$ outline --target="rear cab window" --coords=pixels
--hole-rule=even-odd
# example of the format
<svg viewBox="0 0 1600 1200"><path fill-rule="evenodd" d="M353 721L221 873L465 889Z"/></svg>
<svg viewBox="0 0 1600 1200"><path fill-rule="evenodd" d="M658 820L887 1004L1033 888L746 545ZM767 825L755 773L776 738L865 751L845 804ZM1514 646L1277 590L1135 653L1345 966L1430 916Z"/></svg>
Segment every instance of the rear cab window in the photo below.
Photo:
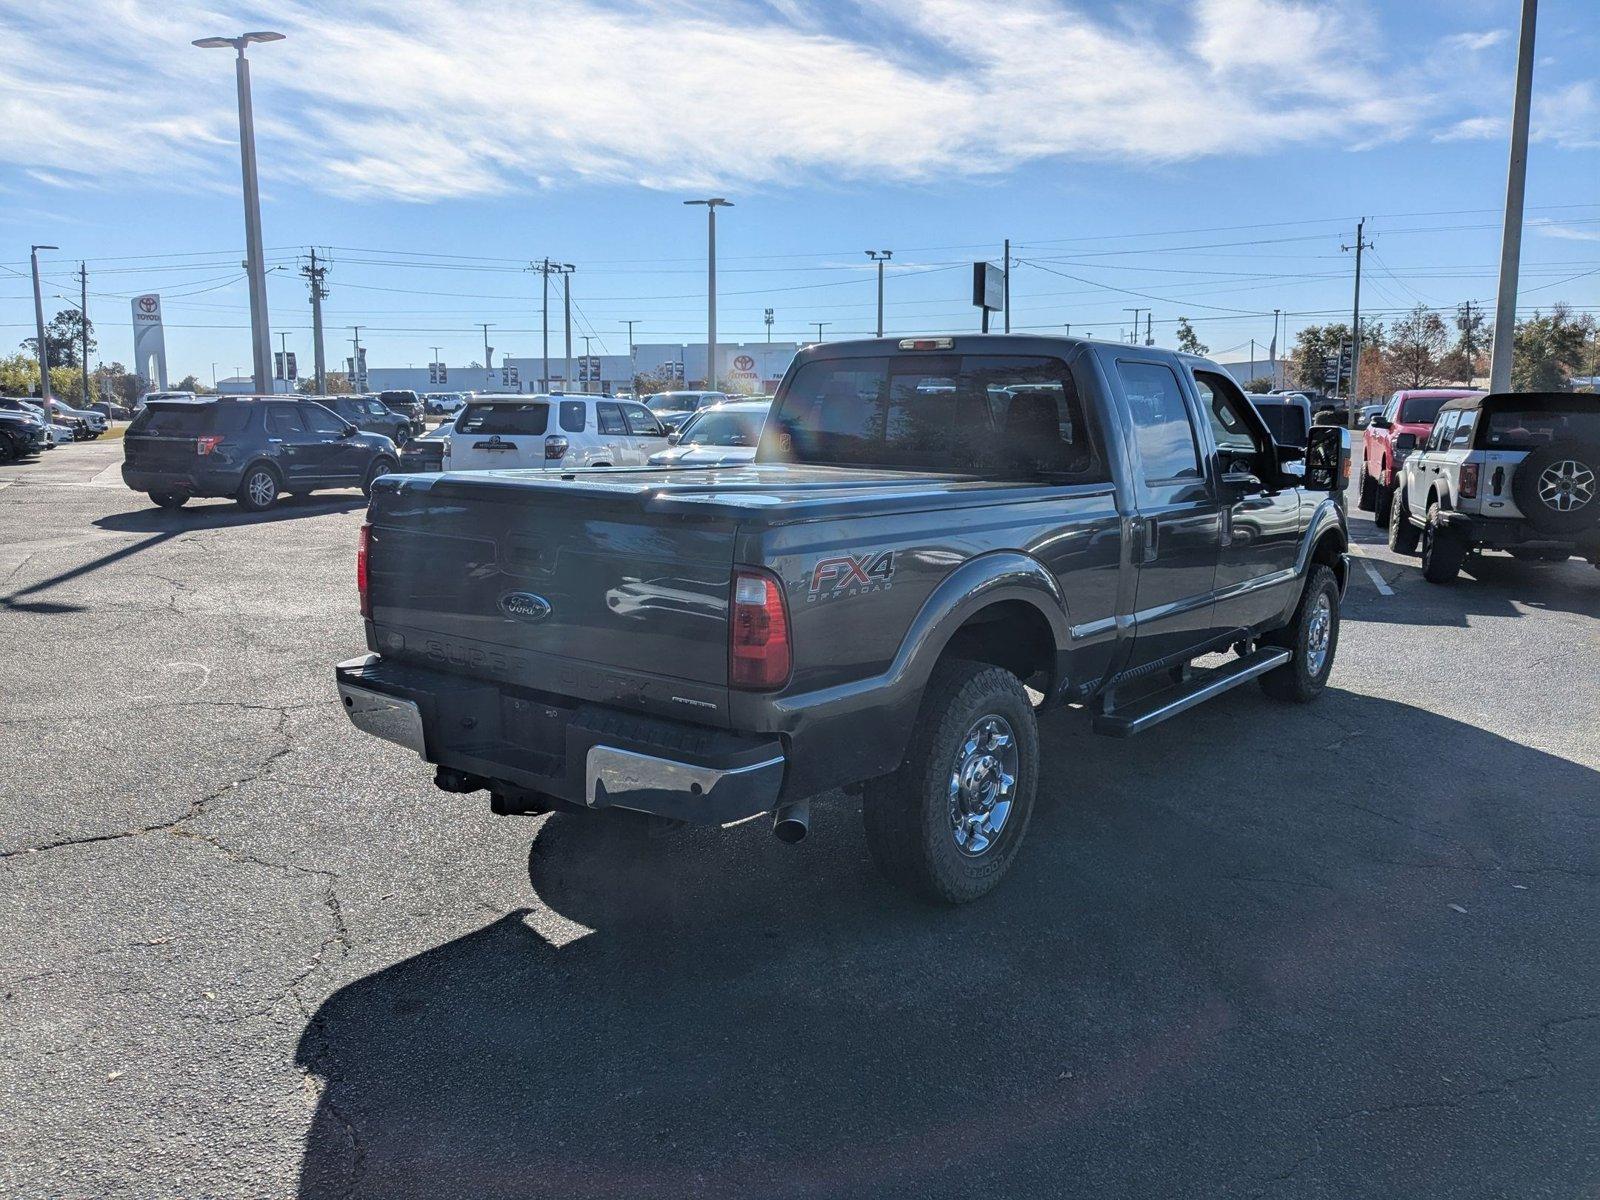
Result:
<svg viewBox="0 0 1600 1200"><path fill-rule="evenodd" d="M809 360L796 370L772 406L757 460L1033 477L1043 473L1072 476L1086 482L1108 478L1068 367L1059 359L1031 356L908 354Z"/></svg>
<svg viewBox="0 0 1600 1200"><path fill-rule="evenodd" d="M147 404L129 426L129 433L153 436L190 437L206 435L238 433L247 429L253 408L247 404L190 404L157 402Z"/></svg>
<svg viewBox="0 0 1600 1200"><path fill-rule="evenodd" d="M550 405L543 402L510 404L471 404L464 408L455 425L456 432L471 434L542 435L548 431Z"/></svg>

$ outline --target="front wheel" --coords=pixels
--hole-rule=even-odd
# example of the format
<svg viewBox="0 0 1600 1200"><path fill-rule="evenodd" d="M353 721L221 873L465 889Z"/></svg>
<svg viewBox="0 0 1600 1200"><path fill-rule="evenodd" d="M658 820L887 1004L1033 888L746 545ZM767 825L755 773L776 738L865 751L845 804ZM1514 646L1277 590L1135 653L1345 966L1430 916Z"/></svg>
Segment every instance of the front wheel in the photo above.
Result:
<svg viewBox="0 0 1600 1200"><path fill-rule="evenodd" d="M937 665L925 691L917 724L901 766L893 774L867 782L863 795L863 814L868 850L880 873L929 900L950 904L970 902L989 892L1001 881L1018 851L1031 816L1038 776L1038 739L1035 715L1020 679L1004 669L980 662L946 660Z"/></svg>
<svg viewBox="0 0 1600 1200"><path fill-rule="evenodd" d="M398 425L395 430L393 440L397 446L404 446L409 439L411 435L410 427L407 425Z"/></svg>
<svg viewBox="0 0 1600 1200"><path fill-rule="evenodd" d="M248 512L263 512L273 507L279 498L280 486L277 476L271 468L263 465L256 465L246 472L237 495L237 503Z"/></svg>
<svg viewBox="0 0 1600 1200"><path fill-rule="evenodd" d="M1289 661L1260 677L1259 684L1269 697L1285 702L1306 703L1318 697L1325 688L1336 654L1340 624L1340 598L1337 578L1328 566L1316 563L1310 570L1301 600L1289 625L1263 637L1264 643L1289 649L1291 656Z"/></svg>
<svg viewBox="0 0 1600 1200"><path fill-rule="evenodd" d="M1410 522L1406 496L1402 493L1395 496L1391 504L1390 519L1388 525L1388 547L1397 554L1409 555L1416 552L1420 532Z"/></svg>

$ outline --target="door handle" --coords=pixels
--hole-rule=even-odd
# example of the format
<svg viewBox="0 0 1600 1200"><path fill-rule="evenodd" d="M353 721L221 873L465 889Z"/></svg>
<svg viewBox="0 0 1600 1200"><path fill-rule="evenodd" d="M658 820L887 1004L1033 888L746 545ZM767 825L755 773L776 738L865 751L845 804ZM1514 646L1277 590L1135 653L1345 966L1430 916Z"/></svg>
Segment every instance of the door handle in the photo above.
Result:
<svg viewBox="0 0 1600 1200"><path fill-rule="evenodd" d="M1158 536L1159 528L1156 518L1143 518L1141 522L1142 534L1142 561L1147 563L1156 561L1158 550Z"/></svg>

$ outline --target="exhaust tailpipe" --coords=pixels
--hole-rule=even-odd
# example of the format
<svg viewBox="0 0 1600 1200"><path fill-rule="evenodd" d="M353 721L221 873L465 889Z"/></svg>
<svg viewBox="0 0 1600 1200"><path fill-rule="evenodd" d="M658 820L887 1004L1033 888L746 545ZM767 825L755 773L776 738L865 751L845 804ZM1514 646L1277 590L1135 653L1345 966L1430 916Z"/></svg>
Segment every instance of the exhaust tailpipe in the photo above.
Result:
<svg viewBox="0 0 1600 1200"><path fill-rule="evenodd" d="M809 825L809 802L806 798L780 804L774 811L773 834L779 840L787 844L796 844L806 837Z"/></svg>

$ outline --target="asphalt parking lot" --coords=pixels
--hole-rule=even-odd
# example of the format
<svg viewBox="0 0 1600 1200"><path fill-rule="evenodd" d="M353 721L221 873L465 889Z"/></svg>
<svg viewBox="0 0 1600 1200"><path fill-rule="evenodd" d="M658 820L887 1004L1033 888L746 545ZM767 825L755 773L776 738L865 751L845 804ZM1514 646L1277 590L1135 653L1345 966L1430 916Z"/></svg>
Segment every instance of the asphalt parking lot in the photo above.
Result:
<svg viewBox="0 0 1600 1200"><path fill-rule="evenodd" d="M1071 711L1045 721L1041 801L1022 857L1000 892L959 912L924 908L871 875L853 801L833 796L799 847L777 844L765 823L639 839L581 817L491 819L483 797L439 793L416 758L350 728L332 691L331 664L363 649L352 567L359 493L293 500L262 518L215 500L167 513L122 488L117 442L65 447L0 475L0 1193L24 1196L1515 1196L1595 1196L1600 1179L1600 571L1488 558L1442 589L1383 548L1366 514L1351 514L1359 548L1331 690L1314 706L1288 710L1245 688L1129 743L1095 738Z"/></svg>

